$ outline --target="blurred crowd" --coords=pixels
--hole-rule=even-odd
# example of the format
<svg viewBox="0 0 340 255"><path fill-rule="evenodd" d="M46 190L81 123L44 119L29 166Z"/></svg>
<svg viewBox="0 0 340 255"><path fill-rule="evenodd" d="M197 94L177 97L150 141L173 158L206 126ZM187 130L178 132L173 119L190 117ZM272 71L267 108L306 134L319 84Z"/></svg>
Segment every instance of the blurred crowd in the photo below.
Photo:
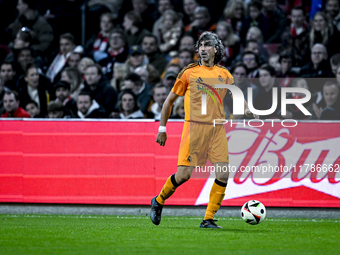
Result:
<svg viewBox="0 0 340 255"><path fill-rule="evenodd" d="M265 118L281 118L335 120L340 120L340 46L340 0L244 0L211 1L205 0L19 0L0 0L0 113L1 117L68 118L160 119L162 106L178 75L185 66L199 60L195 48L195 42L204 31L214 31L225 45L224 57L220 64L228 68L234 77L235 83L243 92L246 98L251 97L254 107L259 110L271 109L273 89L278 88L279 108ZM282 116L280 104L281 91L283 87L305 88L311 92L311 99L304 105L312 115L306 116L297 106L289 105L286 114ZM179 97L173 107L171 118L184 119L184 97ZM227 118L245 118L245 116L233 115L233 101L227 96L224 103ZM286 97L298 99L305 98L303 93L290 93ZM248 88L252 88L252 93L248 95Z"/></svg>

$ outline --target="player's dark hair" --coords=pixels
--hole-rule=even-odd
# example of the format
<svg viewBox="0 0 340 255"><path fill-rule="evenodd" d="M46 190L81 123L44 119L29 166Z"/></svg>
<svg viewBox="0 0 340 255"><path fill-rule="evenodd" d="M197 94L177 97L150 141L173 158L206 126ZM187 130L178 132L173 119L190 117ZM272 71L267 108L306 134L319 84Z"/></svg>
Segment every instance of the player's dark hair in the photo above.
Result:
<svg viewBox="0 0 340 255"><path fill-rule="evenodd" d="M262 3L258 0L254 0L250 2L248 6L248 10L250 10L250 7L254 7L258 9L258 10L262 10Z"/></svg>
<svg viewBox="0 0 340 255"><path fill-rule="evenodd" d="M216 34L212 32L210 32L206 31L202 33L195 45L195 48L197 52L198 52L199 45L204 41L212 41L215 48L216 48L217 52L215 53L214 64L215 64L219 63L222 59L224 55L224 46L222 42ZM200 60L200 57L198 53L198 55Z"/></svg>
<svg viewBox="0 0 340 255"><path fill-rule="evenodd" d="M259 64L259 59L258 55L251 51L245 51L242 55L242 60L244 56L250 54L254 56L255 58L256 63Z"/></svg>
<svg viewBox="0 0 340 255"><path fill-rule="evenodd" d="M91 67L95 67L96 68L99 75L103 76L102 69L102 68L99 64L95 63L96 64L91 64L86 67L86 69L90 68Z"/></svg>
<svg viewBox="0 0 340 255"><path fill-rule="evenodd" d="M74 44L75 44L75 40L74 36L70 33L65 33L60 35L60 40L63 39L65 39L73 43Z"/></svg>
<svg viewBox="0 0 340 255"><path fill-rule="evenodd" d="M193 60L194 58L194 52L191 50L187 48L184 48L180 50L178 54L179 55L183 52L188 52Z"/></svg>
<svg viewBox="0 0 340 255"><path fill-rule="evenodd" d="M16 101L19 101L20 100L18 92L14 90L5 90L4 96L5 95L9 95L13 94L15 98Z"/></svg>
<svg viewBox="0 0 340 255"><path fill-rule="evenodd" d="M131 81L136 84L136 85L141 86L143 82L141 78L138 74L134 73L131 73L127 75L124 80L127 81L127 80Z"/></svg>
<svg viewBox="0 0 340 255"><path fill-rule="evenodd" d="M293 10L301 10L302 11L304 16L306 16L306 11L304 7L300 6L294 6L291 10L291 14Z"/></svg>
<svg viewBox="0 0 340 255"><path fill-rule="evenodd" d="M41 109L40 108L37 102L33 100L30 100L26 102L25 107L26 108L28 104L34 104L37 108Z"/></svg>
<svg viewBox="0 0 340 255"><path fill-rule="evenodd" d="M267 70L265 71L269 72L270 76L272 77L276 77L276 72L275 68L268 64L264 64L258 69L261 70Z"/></svg>
<svg viewBox="0 0 340 255"><path fill-rule="evenodd" d="M89 92L87 91L82 90L79 94L78 97L79 99L79 96L89 96L91 101L93 100L93 98Z"/></svg>
<svg viewBox="0 0 340 255"><path fill-rule="evenodd" d="M239 62L237 63L233 66L232 67L230 70L231 74L232 73L234 72L236 68L241 67L245 69L247 74L248 70L246 66L246 65L241 62Z"/></svg>
<svg viewBox="0 0 340 255"><path fill-rule="evenodd" d="M24 77L26 77L28 75L28 71L33 68L37 69L38 70L39 70L38 66L32 63L31 63L27 64L27 65L26 69L24 73Z"/></svg>
<svg viewBox="0 0 340 255"><path fill-rule="evenodd" d="M281 52L279 56L279 62L280 64L282 60L285 59L293 59L293 57L292 53L288 50L285 50Z"/></svg>

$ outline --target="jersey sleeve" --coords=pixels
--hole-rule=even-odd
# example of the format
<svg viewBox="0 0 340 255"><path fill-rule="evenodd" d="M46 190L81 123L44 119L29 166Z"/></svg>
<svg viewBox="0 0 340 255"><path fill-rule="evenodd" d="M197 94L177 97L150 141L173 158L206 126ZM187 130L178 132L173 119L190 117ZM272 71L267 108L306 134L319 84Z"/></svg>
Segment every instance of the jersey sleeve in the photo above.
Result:
<svg viewBox="0 0 340 255"><path fill-rule="evenodd" d="M187 90L188 84L187 72L185 72L182 74L180 73L177 78L175 83L171 91L176 94L180 96L183 96L186 90Z"/></svg>

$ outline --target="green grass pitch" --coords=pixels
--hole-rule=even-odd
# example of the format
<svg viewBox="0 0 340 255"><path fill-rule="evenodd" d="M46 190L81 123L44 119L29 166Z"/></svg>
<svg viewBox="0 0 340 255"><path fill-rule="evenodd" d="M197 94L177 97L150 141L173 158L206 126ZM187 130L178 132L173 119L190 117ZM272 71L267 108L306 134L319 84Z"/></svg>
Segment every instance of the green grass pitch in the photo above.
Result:
<svg viewBox="0 0 340 255"><path fill-rule="evenodd" d="M241 218L218 218L218 223L224 229L199 229L201 218L185 217L163 217L160 226L154 226L147 216L104 216L96 215L92 216L60 215L0 215L0 254L99 254L212 254L287 254L291 255L302 254L340 254L339 241L340 220L284 219L274 219L268 218L260 224L255 226L246 224Z"/></svg>

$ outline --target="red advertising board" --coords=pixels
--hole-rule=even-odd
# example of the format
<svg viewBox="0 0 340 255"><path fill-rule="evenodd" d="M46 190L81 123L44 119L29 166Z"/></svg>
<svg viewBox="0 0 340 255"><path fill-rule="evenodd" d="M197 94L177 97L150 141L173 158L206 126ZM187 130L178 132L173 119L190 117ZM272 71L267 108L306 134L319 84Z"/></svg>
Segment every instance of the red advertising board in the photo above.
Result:
<svg viewBox="0 0 340 255"><path fill-rule="evenodd" d="M168 139L165 148L155 143L159 122L93 121L74 121L0 120L0 202L102 204L149 205L152 197L158 194L167 178L177 170L177 157L183 122L169 122L167 126ZM228 138L231 172L226 195L222 205L240 206L249 199L258 199L267 206L318 207L340 207L340 123L301 122L295 127L283 127L280 122L267 122L261 127L252 127L242 123L235 125L225 124ZM211 185L214 179L206 169L194 169L192 177L187 183L183 184L166 203L172 205L198 205L207 204Z"/></svg>

